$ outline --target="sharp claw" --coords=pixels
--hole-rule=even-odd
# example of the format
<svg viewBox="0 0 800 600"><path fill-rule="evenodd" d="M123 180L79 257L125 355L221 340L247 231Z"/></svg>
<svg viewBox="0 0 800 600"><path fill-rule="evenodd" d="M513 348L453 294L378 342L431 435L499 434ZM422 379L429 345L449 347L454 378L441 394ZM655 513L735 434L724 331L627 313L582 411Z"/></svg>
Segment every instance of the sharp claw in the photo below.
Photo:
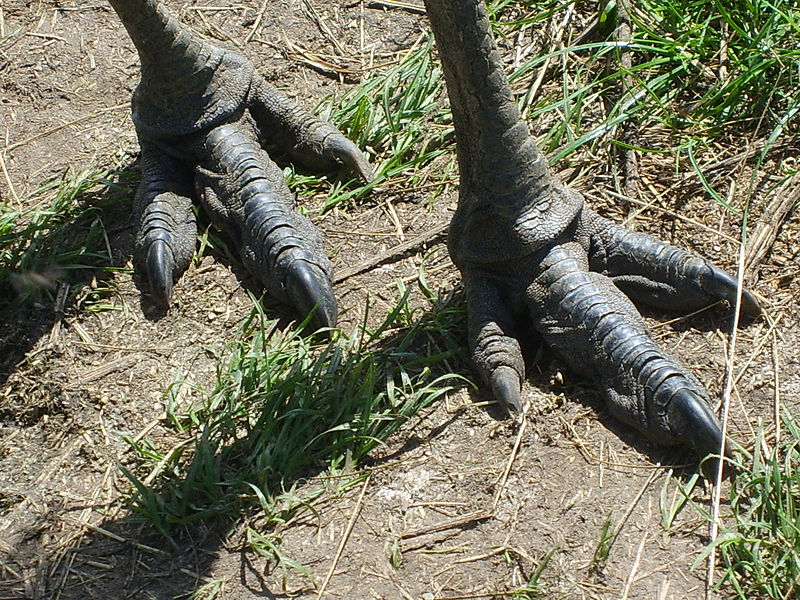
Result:
<svg viewBox="0 0 800 600"><path fill-rule="evenodd" d="M722 446L723 434L716 416L706 402L700 397L686 388L681 388L673 396L667 409L667 416L670 430L676 438L690 446L702 456L719 453ZM731 457L731 451L726 440L723 453L727 457Z"/></svg>
<svg viewBox="0 0 800 600"><path fill-rule="evenodd" d="M490 383L494 396L503 404L510 414L517 415L522 413L521 394L521 383L519 375L514 368L506 366L501 366L492 371L490 378Z"/></svg>
<svg viewBox="0 0 800 600"><path fill-rule="evenodd" d="M702 277L701 282L704 289L708 292L726 300L732 305L735 303L738 284L735 278L728 273L714 267L709 267L709 271ZM755 317L761 314L762 310L754 294L746 289L742 289L741 308L742 312L750 316Z"/></svg>
<svg viewBox="0 0 800 600"><path fill-rule="evenodd" d="M367 159L354 143L340 134L328 137L325 142L325 149L328 154L349 167L365 182L370 182L373 178L373 172L372 167Z"/></svg>
<svg viewBox="0 0 800 600"><path fill-rule="evenodd" d="M745 288L742 293L742 309L747 315L755 317L760 315L763 310L755 295Z"/></svg>
<svg viewBox="0 0 800 600"><path fill-rule="evenodd" d="M168 307L173 286L173 272L175 268L175 260L172 251L167 243L162 240L154 240L150 245L147 252L146 263L147 274L150 286L150 291L153 298L158 304L164 307Z"/></svg>
<svg viewBox="0 0 800 600"><path fill-rule="evenodd" d="M295 309L304 317L311 314L310 324L314 330L318 329L335 327L337 320L337 306L330 279L327 274L318 267L310 263L300 260L296 260L290 266L286 275L285 288L288 300Z"/></svg>

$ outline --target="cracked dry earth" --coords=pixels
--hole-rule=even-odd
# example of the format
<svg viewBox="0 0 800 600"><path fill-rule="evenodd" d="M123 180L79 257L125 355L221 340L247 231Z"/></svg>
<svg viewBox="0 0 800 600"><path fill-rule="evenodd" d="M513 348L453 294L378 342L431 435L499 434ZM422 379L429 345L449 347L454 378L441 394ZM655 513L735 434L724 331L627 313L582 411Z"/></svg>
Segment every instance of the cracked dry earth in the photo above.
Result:
<svg viewBox="0 0 800 600"><path fill-rule="evenodd" d="M243 523L192 525L174 546L132 519L121 498L130 490L118 467L133 461L122 436L151 440L161 449L172 447L171 431L163 419L166 388L180 372L202 387L212 385L218 357L250 310L249 277L221 255L207 256L188 270L175 289L175 305L163 319L153 320L131 276L132 231L129 183L113 193L127 195L102 215L117 273L74 282L63 309L54 297L38 301L0 323L0 599L203 598L216 588L220 598L317 597L319 588L329 598L503 598L522 585L551 550L553 555L541 578L545 598L693 598L703 589L704 571L691 567L707 540L707 527L693 510L684 510L668 533L662 525L662 489L672 493L670 467L686 478L687 455L636 441L632 431L608 416L597 393L545 354L524 388L527 416L523 425L500 419L482 394L458 388L405 427L365 465L369 476L342 492L336 482L312 478L297 484L299 492L327 489L314 509L278 531L286 555L302 563L311 575L278 568L244 549ZM0 119L3 202L29 207L42 199L36 189L55 176L93 166L136 168L136 144L127 103L138 76L138 57L110 7L100 1L5 0L0 8ZM169 0L166 4L201 35L240 46L268 79L308 106L357 82L371 65L389 62L419 41L428 28L419 13L358 1L188 2ZM771 426L776 394L785 409L796 413L800 396L799 273L800 215L789 215L768 250L747 272L748 283L765 299L769 316L738 332L730 435L747 445L760 421ZM308 212L323 231L339 271L448 222L456 197L452 187L430 204L425 191L386 187L365 201L319 217L320 196L306 200ZM735 272L738 232L730 216L704 196L687 166L681 173L650 155L639 166L651 206L635 214L634 226L704 255ZM440 238L337 285L345 331L361 321L367 295L384 308L395 298L397 278L413 283L424 255L441 294L459 283ZM723 388L730 314L716 309L661 326L663 314L651 319L658 340L688 364L716 398ZM622 221L625 210L607 193L614 185L605 161L589 157L566 173L603 214ZM713 173L715 184L726 187L752 175L752 139L734 134L719 143L719 161L734 157ZM602 524L610 514L618 535L603 569L592 568ZM771 155L757 177L765 191L777 164L797 153L797 143ZM771 222L770 194L756 192L753 220ZM654 131L642 132L640 143L659 147L670 143ZM321 57L347 78L311 67ZM101 286L112 290L100 306L91 300ZM696 501L707 504L711 488L697 489ZM733 189L733 203L744 201L744 189Z"/></svg>

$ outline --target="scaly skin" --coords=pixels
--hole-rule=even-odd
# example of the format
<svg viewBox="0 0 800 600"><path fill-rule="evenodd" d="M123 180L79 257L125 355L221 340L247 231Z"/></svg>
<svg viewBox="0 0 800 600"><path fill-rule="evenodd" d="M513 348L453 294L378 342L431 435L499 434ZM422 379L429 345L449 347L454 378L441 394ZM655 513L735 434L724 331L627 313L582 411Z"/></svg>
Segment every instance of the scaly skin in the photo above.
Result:
<svg viewBox="0 0 800 600"><path fill-rule="evenodd" d="M141 146L143 179L136 197L134 210L138 225L135 257L138 271L145 271L153 298L165 308L169 303L175 279L189 266L195 244L196 227L192 205L197 198L214 222L230 234L246 266L273 295L295 308L301 318L311 314L314 327L330 327L336 324L337 307L331 284L331 267L322 248L321 237L309 220L293 211L294 198L264 146L313 168L329 169L343 162L365 181L372 178L371 166L361 152L333 126L318 119L293 103L257 74L249 60L231 50L219 48L195 36L155 0L108 0L122 20L139 53L143 74L132 101L133 119Z"/></svg>
<svg viewBox="0 0 800 600"><path fill-rule="evenodd" d="M704 388L691 373L654 343L644 322L629 299L672 310L692 310L722 299L734 302L737 292L735 279L703 259L644 234L627 231L586 208L581 195L559 183L538 150L514 102L496 50L482 0L425 0L444 70L455 124L460 177L459 203L449 231L450 256L463 275L469 318L469 341L475 364L497 398L513 411L520 408L524 366L518 338L530 321L543 338L574 370L593 377L604 390L610 411L659 443L683 443L702 455L720 452L723 435ZM743 311L755 316L761 311L753 294L743 292Z"/></svg>

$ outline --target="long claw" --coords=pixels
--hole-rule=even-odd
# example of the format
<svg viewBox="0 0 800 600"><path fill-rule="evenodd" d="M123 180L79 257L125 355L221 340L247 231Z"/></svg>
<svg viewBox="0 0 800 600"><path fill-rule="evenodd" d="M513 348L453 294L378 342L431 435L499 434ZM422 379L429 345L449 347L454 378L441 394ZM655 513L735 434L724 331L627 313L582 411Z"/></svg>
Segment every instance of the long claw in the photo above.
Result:
<svg viewBox="0 0 800 600"><path fill-rule="evenodd" d="M327 137L324 144L325 150L325 154L341 162L347 166L365 182L370 182L373 178L373 172L372 167L366 158L354 143L339 133L337 133Z"/></svg>
<svg viewBox="0 0 800 600"><path fill-rule="evenodd" d="M707 292L728 301L731 305L735 304L738 285L736 279L732 275L713 266L709 266L707 270L701 277L701 285ZM746 314L750 316L755 317L761 314L762 309L754 294L746 289L742 289L741 310Z"/></svg>
<svg viewBox="0 0 800 600"><path fill-rule="evenodd" d="M522 413L521 394L521 382L518 374L515 369L507 366L500 366L491 373L490 378L490 383L494 396L503 404L510 414L515 415Z"/></svg>
<svg viewBox="0 0 800 600"><path fill-rule="evenodd" d="M694 310L722 298L734 306L739 287L735 277L712 265L709 261L643 233L629 231L599 216L591 210L584 210L587 227L594 230L596 237L592 240L595 245L590 257L590 265L593 270L609 275L618 287L636 301L666 310ZM742 312L752 317L758 316L762 310L754 294L744 288L742 292Z"/></svg>
<svg viewBox="0 0 800 600"><path fill-rule="evenodd" d="M706 402L691 391L685 388L681 388L674 393L667 410L667 418L670 429L674 436L691 446L700 455L719 454L722 447L723 435L717 418ZM730 457L730 448L726 441L723 454Z"/></svg>
<svg viewBox="0 0 800 600"><path fill-rule="evenodd" d="M173 286L173 273L175 269L175 261L173 253L168 244L162 240L154 240L150 245L147 251L146 262L146 267L152 298L160 305L166 308L169 304Z"/></svg>
<svg viewBox="0 0 800 600"><path fill-rule="evenodd" d="M326 273L313 264L300 260L296 260L288 268L284 285L288 300L301 316L312 314L310 324L314 330L335 327L337 320L337 305L331 282Z"/></svg>

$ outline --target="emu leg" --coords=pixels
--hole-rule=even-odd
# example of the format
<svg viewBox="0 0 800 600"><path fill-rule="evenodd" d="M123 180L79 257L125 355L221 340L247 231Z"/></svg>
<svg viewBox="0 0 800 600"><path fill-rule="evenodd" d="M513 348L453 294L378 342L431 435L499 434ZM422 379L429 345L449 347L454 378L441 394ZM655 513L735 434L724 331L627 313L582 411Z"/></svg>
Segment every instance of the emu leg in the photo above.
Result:
<svg viewBox="0 0 800 600"><path fill-rule="evenodd" d="M546 342L575 370L594 378L604 390L610 411L659 443L688 445L701 455L718 452L723 445L722 433L704 387L675 359L658 347L626 293L637 300L677 310L691 310L721 299L734 300L737 293L734 279L703 259L642 234L627 231L600 217L585 205L581 195L557 182L536 146L514 102L496 50L482 0L425 0L444 70L455 123L460 176L459 203L450 227L449 254L463 275L469 315L469 341L476 366L499 400L512 410L519 408L521 383L525 375L519 339L522 321L530 320ZM761 311L753 295L744 291L743 308L753 315Z"/></svg>
<svg viewBox="0 0 800 600"><path fill-rule="evenodd" d="M319 328L336 324L336 304L330 277L332 273L321 243L321 236L307 219L293 212L294 200L265 147L315 168L330 169L344 163L363 179L372 178L371 166L355 145L333 126L311 115L264 81L245 57L202 40L171 15L157 0L109 0L122 20L141 57L142 77L132 100L133 118L147 171L136 204L140 230L137 239L137 269L146 273L154 299L167 307L173 284L190 260L195 234L190 202L200 197L213 220L230 234L241 253L244 264L271 293L293 306L302 319L311 313L311 323Z"/></svg>

